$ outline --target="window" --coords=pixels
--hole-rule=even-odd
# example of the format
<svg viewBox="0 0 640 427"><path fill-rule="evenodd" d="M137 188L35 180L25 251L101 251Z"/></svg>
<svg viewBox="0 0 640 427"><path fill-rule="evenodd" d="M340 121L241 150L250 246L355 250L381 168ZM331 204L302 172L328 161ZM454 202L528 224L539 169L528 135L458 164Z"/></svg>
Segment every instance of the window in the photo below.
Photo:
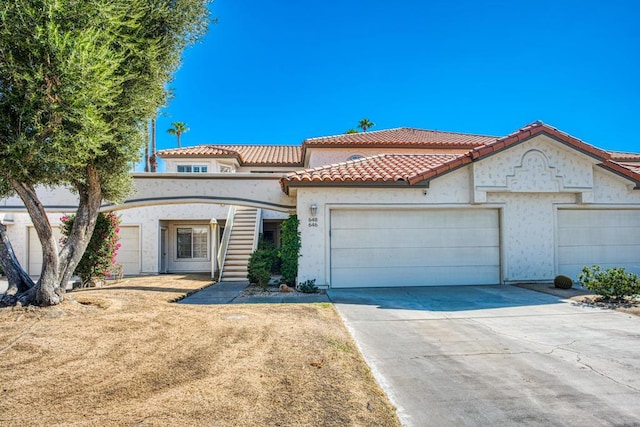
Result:
<svg viewBox="0 0 640 427"><path fill-rule="evenodd" d="M180 173L207 173L208 167L205 165L178 165L177 168L177 172Z"/></svg>
<svg viewBox="0 0 640 427"><path fill-rule="evenodd" d="M208 226L195 227L183 228L177 228L177 258L182 259L208 259Z"/></svg>
<svg viewBox="0 0 640 427"><path fill-rule="evenodd" d="M363 158L363 156L358 154L354 154L356 155L350 155L352 156L348 157L347 161L354 161Z"/></svg>
<svg viewBox="0 0 640 427"><path fill-rule="evenodd" d="M225 166L221 165L220 168L220 172L223 173L231 173L232 171L232 170L231 166Z"/></svg>

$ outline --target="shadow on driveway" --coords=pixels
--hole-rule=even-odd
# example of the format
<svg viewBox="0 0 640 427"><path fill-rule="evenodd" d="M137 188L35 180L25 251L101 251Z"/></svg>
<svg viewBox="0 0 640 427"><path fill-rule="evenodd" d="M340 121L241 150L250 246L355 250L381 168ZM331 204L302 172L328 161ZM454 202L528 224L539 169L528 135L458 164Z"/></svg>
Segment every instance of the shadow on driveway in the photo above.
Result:
<svg viewBox="0 0 640 427"><path fill-rule="evenodd" d="M420 310L436 312L449 312L492 309L514 307L547 305L561 303L564 299L554 296L530 291L506 285L497 285L493 286L479 285L480 286L404 287L364 289L329 289L328 293L332 302L337 303L361 305L375 305L382 309L393 309Z"/></svg>

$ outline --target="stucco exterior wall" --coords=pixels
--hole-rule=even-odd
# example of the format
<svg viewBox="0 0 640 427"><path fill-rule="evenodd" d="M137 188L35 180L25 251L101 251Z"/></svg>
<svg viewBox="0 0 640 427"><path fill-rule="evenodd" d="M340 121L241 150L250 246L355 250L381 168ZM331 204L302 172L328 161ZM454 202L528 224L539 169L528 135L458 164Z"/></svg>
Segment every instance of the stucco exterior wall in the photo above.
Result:
<svg viewBox="0 0 640 427"><path fill-rule="evenodd" d="M160 228L160 221L167 221L171 224L204 223L208 224L211 219L226 221L229 205L207 204L197 204L149 206L118 211L123 226L138 226L140 230L140 261L142 274L157 274L159 270ZM2 213L2 218L11 218L12 222L6 222L9 236L19 261L26 268L28 260L28 230L32 223L28 213ZM209 271L211 261L195 263L170 259L169 269L176 271ZM284 213L266 210L262 210L263 219L285 219L289 215ZM53 226L60 224L60 216L74 212L70 210L48 213L49 220ZM175 236L171 235L169 243L171 250L175 242Z"/></svg>
<svg viewBox="0 0 640 427"><path fill-rule="evenodd" d="M546 136L539 136L519 145L432 180L425 196L423 188L374 188L362 186L358 188L298 188L297 192L302 244L299 266L299 280L315 279L319 286L328 286L330 270L329 247L330 212L332 208L351 206L355 208L393 205L399 208L478 207L496 208L500 210L501 274L503 282L551 281L557 273L557 217L559 208L596 209L637 209L640 216L640 190L634 190L632 182L597 166L597 161ZM318 206L317 219L311 219L309 207L314 203Z"/></svg>
<svg viewBox="0 0 640 427"><path fill-rule="evenodd" d="M396 188L298 188L297 193L297 214L300 221L301 243L301 256L299 260L299 282L315 278L317 286L327 286L329 282L329 217L331 209L343 206L359 207L379 206L415 207L469 207L470 193L469 167L450 173L431 183L430 188L420 187ZM310 210L312 203L318 207L317 220L312 220Z"/></svg>
<svg viewBox="0 0 640 427"><path fill-rule="evenodd" d="M344 162L350 157L354 155L360 155L364 157L377 155L385 153L391 154L395 153L404 154L414 154L451 153L464 153L469 151L469 149L448 149L444 150L435 148L414 148L410 147L402 148L355 148L351 147L347 148L324 148L307 148L307 155L308 163L305 167L311 168Z"/></svg>

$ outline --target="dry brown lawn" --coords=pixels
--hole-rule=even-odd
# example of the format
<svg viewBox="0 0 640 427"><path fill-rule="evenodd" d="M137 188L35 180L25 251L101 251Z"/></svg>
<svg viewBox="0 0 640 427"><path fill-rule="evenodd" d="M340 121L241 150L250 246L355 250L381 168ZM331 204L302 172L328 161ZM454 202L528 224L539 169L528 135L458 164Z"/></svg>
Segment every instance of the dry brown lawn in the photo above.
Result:
<svg viewBox="0 0 640 427"><path fill-rule="evenodd" d="M170 302L208 283L207 277L174 275L128 279L103 288L70 292L67 301L57 307L41 308L0 309L0 426L46 425L117 425L300 426L399 426L395 411L379 388L332 305L328 304L286 304L201 306L177 304Z"/></svg>

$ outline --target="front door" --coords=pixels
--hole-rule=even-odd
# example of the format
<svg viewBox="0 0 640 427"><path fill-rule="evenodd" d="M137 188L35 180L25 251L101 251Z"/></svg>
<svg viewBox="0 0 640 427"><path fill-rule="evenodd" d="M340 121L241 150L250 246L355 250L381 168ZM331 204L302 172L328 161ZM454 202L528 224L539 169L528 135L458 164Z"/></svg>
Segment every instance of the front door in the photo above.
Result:
<svg viewBox="0 0 640 427"><path fill-rule="evenodd" d="M168 250L167 246L168 238L168 229L162 227L161 232L160 257L160 273L167 273L168 258Z"/></svg>

